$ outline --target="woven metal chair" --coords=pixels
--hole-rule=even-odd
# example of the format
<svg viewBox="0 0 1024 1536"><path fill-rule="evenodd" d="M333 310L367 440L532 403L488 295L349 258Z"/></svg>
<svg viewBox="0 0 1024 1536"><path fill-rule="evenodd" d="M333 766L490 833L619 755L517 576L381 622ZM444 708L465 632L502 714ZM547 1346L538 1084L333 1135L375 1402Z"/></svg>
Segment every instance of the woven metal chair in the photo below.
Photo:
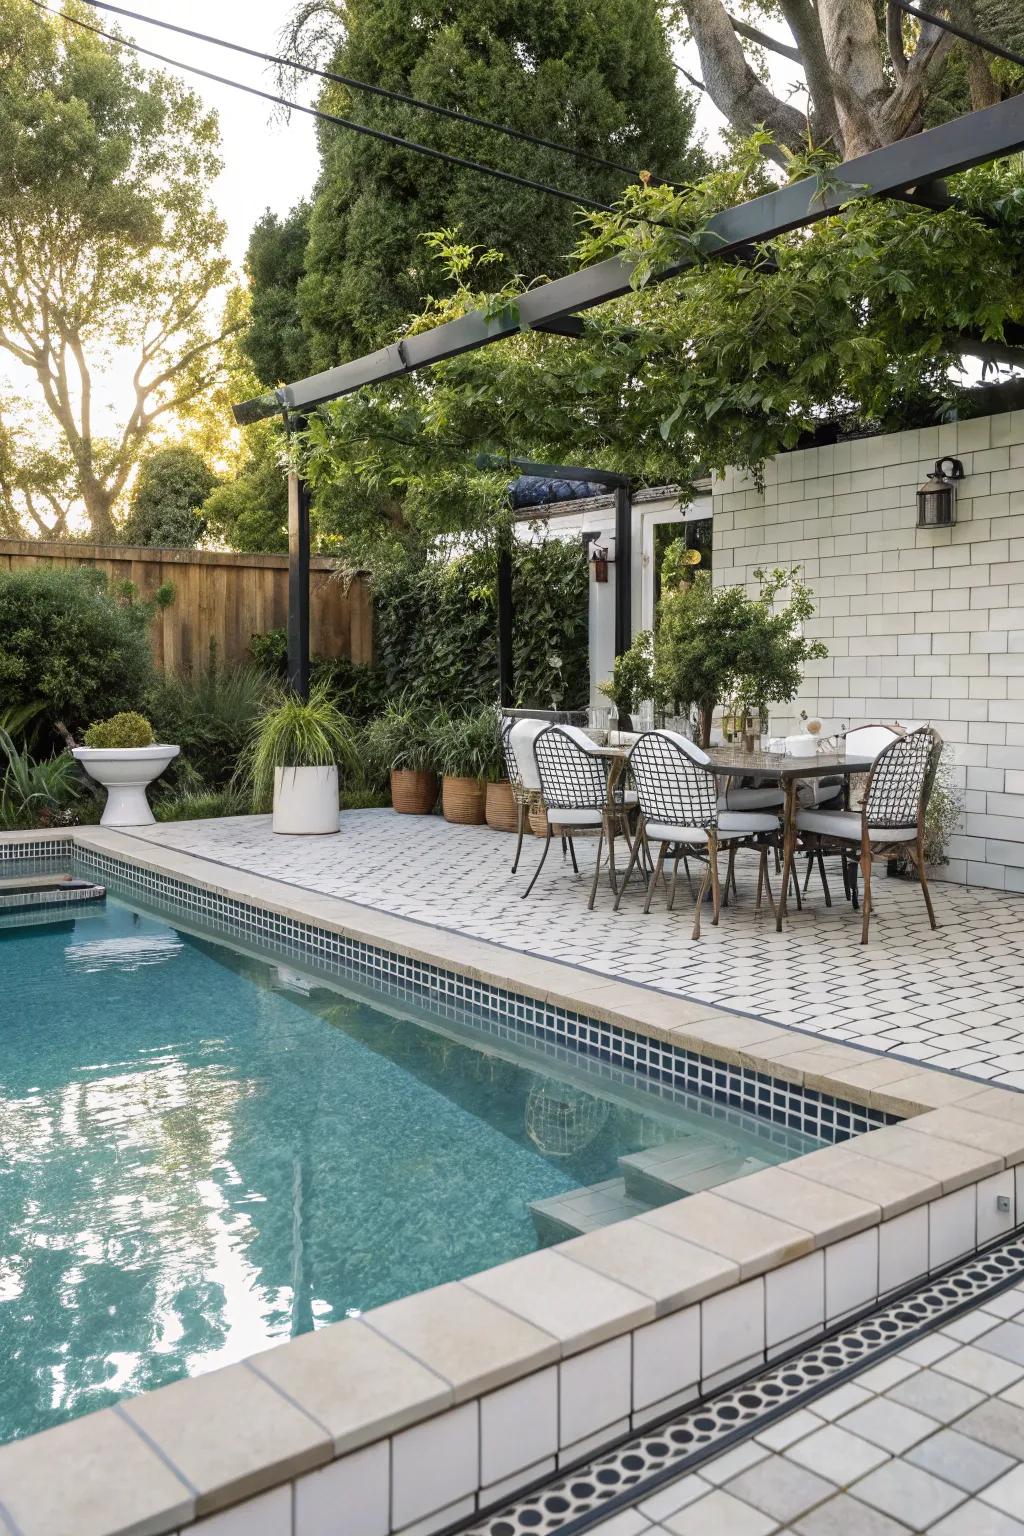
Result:
<svg viewBox="0 0 1024 1536"><path fill-rule="evenodd" d="M708 755L683 736L667 731L645 733L631 749L629 764L638 797L640 816L639 828L626 878L643 850L658 845L658 854L643 910L648 913L655 886L664 875L664 863L670 847L679 849L667 902L670 910L674 903L680 861L687 851L706 859L706 868L696 900L692 938L699 939L702 903L710 885L713 907L712 925L718 925L722 898L718 866L718 850L727 849L731 855L738 846L756 847L760 857L756 904L759 909L764 889L775 907L768 881L767 856L779 839L779 821L771 810L740 812L720 809L715 775L710 771Z"/></svg>
<svg viewBox="0 0 1024 1536"><path fill-rule="evenodd" d="M618 831L624 834L632 850L628 821L637 797L617 789L609 796L607 762L595 752L593 743L580 728L562 725L550 725L536 736L533 749L542 802L547 813L547 832L540 861L523 898L530 894L546 860L553 834L560 834L567 840L574 868L578 874L573 839L582 832L598 834L598 844L588 908L593 909L600 874L602 849L607 839L611 880L615 890L614 840Z"/></svg>
<svg viewBox="0 0 1024 1536"><path fill-rule="evenodd" d="M850 756L876 758L882 750L904 733L901 727L883 724L871 724L849 730L845 737L845 750ZM798 789L798 799L801 810L816 810L828 799L843 795L842 809L854 809L853 782L847 778L843 784L832 787L832 781L816 781L829 787L830 793L804 796L802 783ZM824 863L827 850L820 840L808 838L807 863L803 889L806 894L813 869L818 868L827 908L833 904ZM840 848L836 851L840 857L844 896L852 902L855 911L858 907L857 862L850 860L848 850ZM814 788L814 781L805 781L809 787ZM856 776L856 782L861 783L861 776ZM829 805L830 810L840 808Z"/></svg>
<svg viewBox="0 0 1024 1536"><path fill-rule="evenodd" d="M533 744L540 731L546 728L547 722L528 719L514 719L504 716L501 727L501 743L504 763L517 809L517 842L511 872L517 873L528 816L531 808L540 803L540 784L533 756Z"/></svg>
<svg viewBox="0 0 1024 1536"><path fill-rule="evenodd" d="M938 927L925 874L924 845L924 821L942 750L942 739L931 727L922 727L891 741L878 755L869 774L860 808L843 811L805 810L797 813L796 824L801 834L815 838L819 846L858 857L863 881L861 943L868 943L871 908L871 873L873 860L906 853L917 870L932 930Z"/></svg>

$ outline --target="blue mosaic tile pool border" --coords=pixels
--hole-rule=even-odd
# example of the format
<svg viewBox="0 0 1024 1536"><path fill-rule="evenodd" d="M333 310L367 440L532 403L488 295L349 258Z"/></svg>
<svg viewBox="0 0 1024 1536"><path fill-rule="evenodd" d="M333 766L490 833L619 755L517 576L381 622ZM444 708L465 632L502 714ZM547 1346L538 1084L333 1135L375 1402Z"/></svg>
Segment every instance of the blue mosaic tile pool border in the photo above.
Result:
<svg viewBox="0 0 1024 1536"><path fill-rule="evenodd" d="M783 1132L797 1130L828 1143L840 1141L896 1121L899 1117L718 1060L539 999L535 999L438 965L410 957L85 847L65 843L17 846L18 858L39 858L38 847L51 851L120 892L277 957L301 962L327 975L361 984L379 997L425 1009L435 1017L469 1025L499 1040L524 1042L567 1064L584 1056L609 1083L627 1086L643 1076L645 1088L675 1102L696 1097L718 1106L720 1118L730 1120L732 1114L752 1114Z"/></svg>

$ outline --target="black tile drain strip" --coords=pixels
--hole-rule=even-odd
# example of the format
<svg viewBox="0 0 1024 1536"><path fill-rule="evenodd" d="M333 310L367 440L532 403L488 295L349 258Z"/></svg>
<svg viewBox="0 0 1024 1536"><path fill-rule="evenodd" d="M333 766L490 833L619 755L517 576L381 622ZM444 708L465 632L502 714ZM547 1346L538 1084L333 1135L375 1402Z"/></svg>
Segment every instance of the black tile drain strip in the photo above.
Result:
<svg viewBox="0 0 1024 1536"><path fill-rule="evenodd" d="M563 1473L467 1525L456 1527L469 1536L575 1536L690 1472L738 1442L763 1431L770 1424L831 1391L874 1364L1024 1278L1024 1241L1015 1236L955 1264L855 1323L843 1325L809 1347L652 1428L648 1428L574 1470Z"/></svg>

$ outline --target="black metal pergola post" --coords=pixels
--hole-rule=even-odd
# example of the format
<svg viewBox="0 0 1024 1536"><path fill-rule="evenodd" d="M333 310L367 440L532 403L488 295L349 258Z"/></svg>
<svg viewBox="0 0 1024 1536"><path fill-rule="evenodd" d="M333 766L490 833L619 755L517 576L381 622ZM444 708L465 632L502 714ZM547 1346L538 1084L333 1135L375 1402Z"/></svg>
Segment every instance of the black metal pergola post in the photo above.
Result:
<svg viewBox="0 0 1024 1536"><path fill-rule="evenodd" d="M303 699L308 699L310 677L310 497L308 485L299 471L293 466L288 473L288 588L287 665L289 686ZM304 419L286 418L289 436L304 426Z"/></svg>

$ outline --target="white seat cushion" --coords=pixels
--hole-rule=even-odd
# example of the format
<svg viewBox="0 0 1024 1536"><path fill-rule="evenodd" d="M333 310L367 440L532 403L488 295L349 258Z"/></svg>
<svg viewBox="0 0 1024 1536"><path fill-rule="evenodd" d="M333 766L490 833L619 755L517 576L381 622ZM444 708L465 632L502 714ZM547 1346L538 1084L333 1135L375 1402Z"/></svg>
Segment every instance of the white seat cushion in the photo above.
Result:
<svg viewBox="0 0 1024 1536"><path fill-rule="evenodd" d="M860 814L852 812L806 810L797 812L796 825L799 830L845 840L859 844L861 839L862 821ZM906 828L890 829L869 827L869 836L872 840L882 842L913 841L916 837L916 828Z"/></svg>
<svg viewBox="0 0 1024 1536"><path fill-rule="evenodd" d="M743 837L761 833L770 833L778 830L777 818L769 814L729 812L720 812L718 818L718 834L720 838ZM645 828L648 838L655 842L671 842L705 844L707 840L707 832L701 828L687 827L657 822L647 822Z"/></svg>
<svg viewBox="0 0 1024 1536"><path fill-rule="evenodd" d="M799 780L796 791L798 806L808 809L831 802L842 794L842 782L823 780Z"/></svg>
<svg viewBox="0 0 1024 1536"><path fill-rule="evenodd" d="M603 815L601 811L588 808L557 809L549 807L547 812L549 821L554 825L561 826L600 827L603 820Z"/></svg>
<svg viewBox="0 0 1024 1536"><path fill-rule="evenodd" d="M638 797L636 792L627 790L622 792L616 791L616 805L631 808L635 807L638 801Z"/></svg>
<svg viewBox="0 0 1024 1536"><path fill-rule="evenodd" d="M730 788L718 798L718 811L737 811L764 810L783 806L785 799L784 792L780 789L770 787L758 788L741 788Z"/></svg>

